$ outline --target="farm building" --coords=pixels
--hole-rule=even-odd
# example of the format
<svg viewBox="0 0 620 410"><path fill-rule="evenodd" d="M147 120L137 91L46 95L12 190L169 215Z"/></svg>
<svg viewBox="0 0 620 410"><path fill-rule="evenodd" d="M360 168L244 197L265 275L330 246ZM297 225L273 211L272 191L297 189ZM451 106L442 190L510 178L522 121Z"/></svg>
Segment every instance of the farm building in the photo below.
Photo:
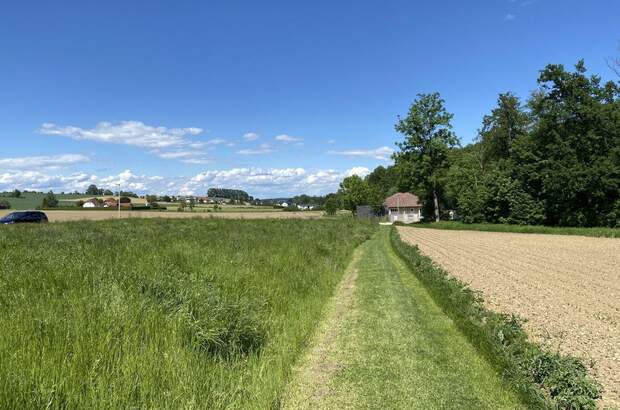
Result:
<svg viewBox="0 0 620 410"><path fill-rule="evenodd" d="M374 211L370 205L360 205L356 206L356 216L359 218L370 218L378 216Z"/></svg>
<svg viewBox="0 0 620 410"><path fill-rule="evenodd" d="M84 208L96 208L101 207L101 201L100 201L95 198L91 199L90 199L84 202L82 206Z"/></svg>
<svg viewBox="0 0 620 410"><path fill-rule="evenodd" d="M112 198L108 198L104 200L104 207L116 208L118 205L118 203L116 199Z"/></svg>
<svg viewBox="0 0 620 410"><path fill-rule="evenodd" d="M409 193L397 193L385 199L384 203L389 221L392 222L400 221L398 222L409 223L420 222L422 218L421 209L422 211L422 203L416 195Z"/></svg>

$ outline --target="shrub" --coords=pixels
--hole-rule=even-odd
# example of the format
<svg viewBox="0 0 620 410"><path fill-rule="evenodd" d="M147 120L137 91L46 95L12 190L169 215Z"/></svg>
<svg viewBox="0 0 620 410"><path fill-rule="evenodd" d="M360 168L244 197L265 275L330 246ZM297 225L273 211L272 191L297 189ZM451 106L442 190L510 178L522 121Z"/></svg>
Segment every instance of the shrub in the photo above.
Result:
<svg viewBox="0 0 620 410"><path fill-rule="evenodd" d="M58 207L59 202L56 197L52 191L49 191L45 198L43 200L41 206L43 208L54 208Z"/></svg>
<svg viewBox="0 0 620 410"><path fill-rule="evenodd" d="M515 224L539 224L543 222L544 216L544 210L542 204L534 199L522 189L518 182L498 171L493 171L484 177L478 185L463 190L459 196L459 210L464 223L476 223L481 222Z"/></svg>
<svg viewBox="0 0 620 410"><path fill-rule="evenodd" d="M9 209L11 208L11 204L7 200L1 199L0 200L0 209Z"/></svg>
<svg viewBox="0 0 620 410"><path fill-rule="evenodd" d="M330 196L326 201L324 205L324 209L326 214L330 216L331 216L335 215L338 209L338 202L336 198L332 196Z"/></svg>

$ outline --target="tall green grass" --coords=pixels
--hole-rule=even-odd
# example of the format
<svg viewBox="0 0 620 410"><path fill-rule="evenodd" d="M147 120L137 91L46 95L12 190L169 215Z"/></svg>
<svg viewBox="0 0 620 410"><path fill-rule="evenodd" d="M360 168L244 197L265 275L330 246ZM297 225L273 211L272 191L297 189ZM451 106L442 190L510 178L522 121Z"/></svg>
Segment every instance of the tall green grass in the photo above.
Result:
<svg viewBox="0 0 620 410"><path fill-rule="evenodd" d="M10 226L0 229L0 408L275 408L292 365L303 348L355 247L370 236L375 227L351 219L307 221L291 220L232 221L228 220L167 220L162 219L67 223L41 226Z"/></svg>

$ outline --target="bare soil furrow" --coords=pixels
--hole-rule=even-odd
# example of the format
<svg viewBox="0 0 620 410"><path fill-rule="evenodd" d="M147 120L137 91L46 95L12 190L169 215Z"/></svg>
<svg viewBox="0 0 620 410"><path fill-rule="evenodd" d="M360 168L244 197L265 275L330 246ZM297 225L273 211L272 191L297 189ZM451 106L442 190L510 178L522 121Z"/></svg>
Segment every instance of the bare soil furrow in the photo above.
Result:
<svg viewBox="0 0 620 410"><path fill-rule="evenodd" d="M512 259L513 252L487 246L479 246L473 245L469 248L465 245L454 245L449 249L442 249L441 240L432 237L424 239L428 245L434 248L443 258L462 261L467 260L469 269L477 269L483 263L490 266L490 269L498 269L504 277L511 277L511 286L522 287L524 282L538 281L538 277L545 276L547 280L557 280L557 288L542 287L539 291L541 296L552 297L560 290L572 296L575 291L582 297L589 297L596 288L619 292L620 287L614 285L611 281L613 275L606 272L599 273L602 282L598 284L591 284L592 289L585 290L578 286L583 280L587 280L592 274L597 272L591 270L586 273L581 273L573 267L565 268L561 271L557 271L553 268L559 264L547 263L544 257L525 253L526 258ZM617 299L608 300L602 299L598 303L613 310L617 305ZM412 233L407 233L404 238Z"/></svg>
<svg viewBox="0 0 620 410"><path fill-rule="evenodd" d="M526 319L525 327L533 339L550 347L595 362L594 370L605 388L601 405L620 406L620 239L571 236L421 229L398 227L403 239L418 246L420 250L453 275L475 289L483 292L487 305L497 311L518 315Z"/></svg>

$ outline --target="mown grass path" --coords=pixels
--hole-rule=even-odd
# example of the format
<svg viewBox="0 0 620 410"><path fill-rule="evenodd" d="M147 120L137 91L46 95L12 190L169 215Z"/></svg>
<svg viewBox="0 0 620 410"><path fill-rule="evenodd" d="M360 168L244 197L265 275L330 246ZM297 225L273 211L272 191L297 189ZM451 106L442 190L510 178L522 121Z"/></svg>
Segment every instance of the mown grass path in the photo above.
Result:
<svg viewBox="0 0 620 410"><path fill-rule="evenodd" d="M387 228L361 246L343 282L333 300L326 317L307 356L303 361L284 401L284 408L356 408L454 409L459 408L494 409L514 409L525 408L492 368L467 341L454 324L433 301L423 286L391 249Z"/></svg>

